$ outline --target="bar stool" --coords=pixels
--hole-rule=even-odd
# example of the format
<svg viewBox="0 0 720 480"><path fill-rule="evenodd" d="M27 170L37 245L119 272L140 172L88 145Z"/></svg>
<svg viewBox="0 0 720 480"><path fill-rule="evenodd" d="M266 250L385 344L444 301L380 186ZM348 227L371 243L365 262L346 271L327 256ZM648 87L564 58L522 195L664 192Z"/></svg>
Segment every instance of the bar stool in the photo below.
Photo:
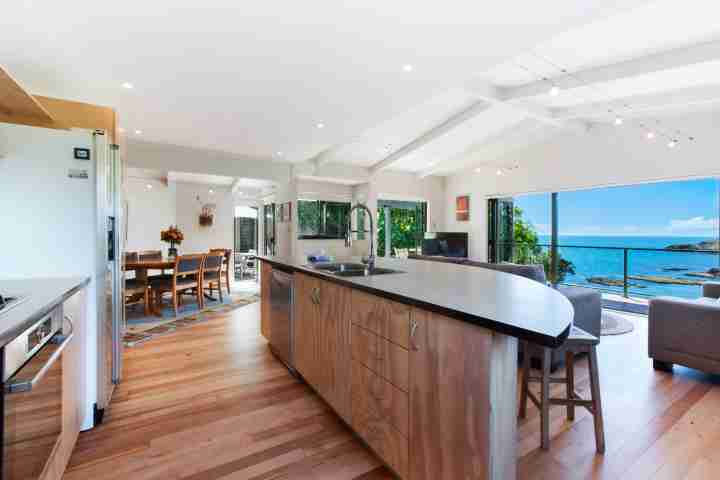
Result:
<svg viewBox="0 0 720 480"><path fill-rule="evenodd" d="M550 438L549 433L549 410L551 405L562 405L567 407L567 419L572 422L575 417L575 406L583 406L593 415L597 453L604 453L605 449L604 429L602 411L596 347L599 343L599 339L579 328L573 326L569 335L563 346L567 348L566 353L566 378L560 378L550 377L550 370L552 349L544 347L541 369L541 377L530 375L530 354L527 355L529 342L524 341L524 353L521 377L522 379L519 418L525 418L527 410L527 398L531 400L540 411L541 415L541 447L545 450L549 449ZM584 400L575 390L574 354L588 352L591 400ZM564 383L566 387L566 396L562 398L550 398L550 383ZM540 383L541 387L540 400L528 388L531 381Z"/></svg>

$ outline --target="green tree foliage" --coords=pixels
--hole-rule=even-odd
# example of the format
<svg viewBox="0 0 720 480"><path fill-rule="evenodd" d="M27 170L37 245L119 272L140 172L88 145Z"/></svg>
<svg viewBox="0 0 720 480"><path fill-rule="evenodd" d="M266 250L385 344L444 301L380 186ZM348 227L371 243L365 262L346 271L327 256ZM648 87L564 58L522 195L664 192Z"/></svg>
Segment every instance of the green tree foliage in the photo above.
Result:
<svg viewBox="0 0 720 480"><path fill-rule="evenodd" d="M416 248L419 231L419 212L410 210L392 208L390 215L392 220L391 237L391 244L393 248ZM377 254L380 256L385 256L385 231L386 225L385 212L385 208L378 208L378 220L377 233L378 243Z"/></svg>
<svg viewBox="0 0 720 480"><path fill-rule="evenodd" d="M543 264L547 277L554 283L563 282L567 274L575 274L575 269L573 263L559 256L558 267L558 278L553 281L551 270L551 255L540 246L538 236L534 226L528 221L523 219L523 210L516 206L513 213L514 219L514 239L513 262L521 264Z"/></svg>

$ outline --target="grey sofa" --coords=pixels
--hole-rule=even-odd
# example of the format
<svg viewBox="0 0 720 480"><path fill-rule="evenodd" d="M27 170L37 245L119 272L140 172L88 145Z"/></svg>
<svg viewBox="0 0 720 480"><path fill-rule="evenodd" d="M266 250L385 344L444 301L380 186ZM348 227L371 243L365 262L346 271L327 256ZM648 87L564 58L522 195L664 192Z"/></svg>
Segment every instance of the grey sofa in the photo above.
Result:
<svg viewBox="0 0 720 480"><path fill-rule="evenodd" d="M601 327L602 305L601 292L588 288L558 285L556 289L568 298L574 309L574 325L599 338ZM466 261L465 264L523 276L540 283L547 284L545 272L542 265L523 265L508 263L497 264L473 261ZM552 369L554 369L564 361L565 349L561 347L553 351L552 358ZM539 362L542 352L541 347L533 346L530 353L533 359Z"/></svg>
<svg viewBox="0 0 720 480"><path fill-rule="evenodd" d="M695 300L670 297L658 297L650 300L648 320L649 324L648 347L649 357L653 359L653 368L668 371L672 369L673 364L678 364L713 374L720 374L720 292L720 283L705 283L703 287L703 297Z"/></svg>

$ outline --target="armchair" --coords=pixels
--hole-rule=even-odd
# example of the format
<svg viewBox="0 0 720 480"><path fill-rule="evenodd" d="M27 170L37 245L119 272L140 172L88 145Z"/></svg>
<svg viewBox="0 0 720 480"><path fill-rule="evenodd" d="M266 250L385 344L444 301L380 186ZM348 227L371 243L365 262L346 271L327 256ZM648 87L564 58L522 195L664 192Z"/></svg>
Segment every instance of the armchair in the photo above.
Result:
<svg viewBox="0 0 720 480"><path fill-rule="evenodd" d="M674 363L713 374L720 374L720 283L705 283L703 287L703 297L696 299L687 299L671 297L658 297L650 300L648 320L649 324L648 345L648 354L653 360L653 367L658 370L671 371Z"/></svg>

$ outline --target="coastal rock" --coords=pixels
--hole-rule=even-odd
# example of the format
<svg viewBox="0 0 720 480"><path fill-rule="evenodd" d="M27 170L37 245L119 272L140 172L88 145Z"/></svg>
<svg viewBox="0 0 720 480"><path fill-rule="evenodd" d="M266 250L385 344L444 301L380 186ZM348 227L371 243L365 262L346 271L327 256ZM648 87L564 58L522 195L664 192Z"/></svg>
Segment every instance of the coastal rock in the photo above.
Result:
<svg viewBox="0 0 720 480"><path fill-rule="evenodd" d="M607 286L622 287L625 285L622 279L617 279L608 277L598 276L593 276L585 279L590 283L598 284ZM628 285L629 287L638 288L645 288L645 286L634 283L629 282Z"/></svg>
<svg viewBox="0 0 720 480"><path fill-rule="evenodd" d="M632 279L661 284L685 285L692 286L698 286L703 284L703 282L698 280L693 280L681 278L667 277L663 276L647 275L629 275L628 278Z"/></svg>
<svg viewBox="0 0 720 480"><path fill-rule="evenodd" d="M717 251L720 250L720 241L714 240L710 241L704 241L694 244L672 244L664 248L667 250L691 251L706 250L713 250Z"/></svg>
<svg viewBox="0 0 720 480"><path fill-rule="evenodd" d="M662 268L662 271L669 272L677 272L688 271L689 269L690 268L680 267L665 267L667 268Z"/></svg>

